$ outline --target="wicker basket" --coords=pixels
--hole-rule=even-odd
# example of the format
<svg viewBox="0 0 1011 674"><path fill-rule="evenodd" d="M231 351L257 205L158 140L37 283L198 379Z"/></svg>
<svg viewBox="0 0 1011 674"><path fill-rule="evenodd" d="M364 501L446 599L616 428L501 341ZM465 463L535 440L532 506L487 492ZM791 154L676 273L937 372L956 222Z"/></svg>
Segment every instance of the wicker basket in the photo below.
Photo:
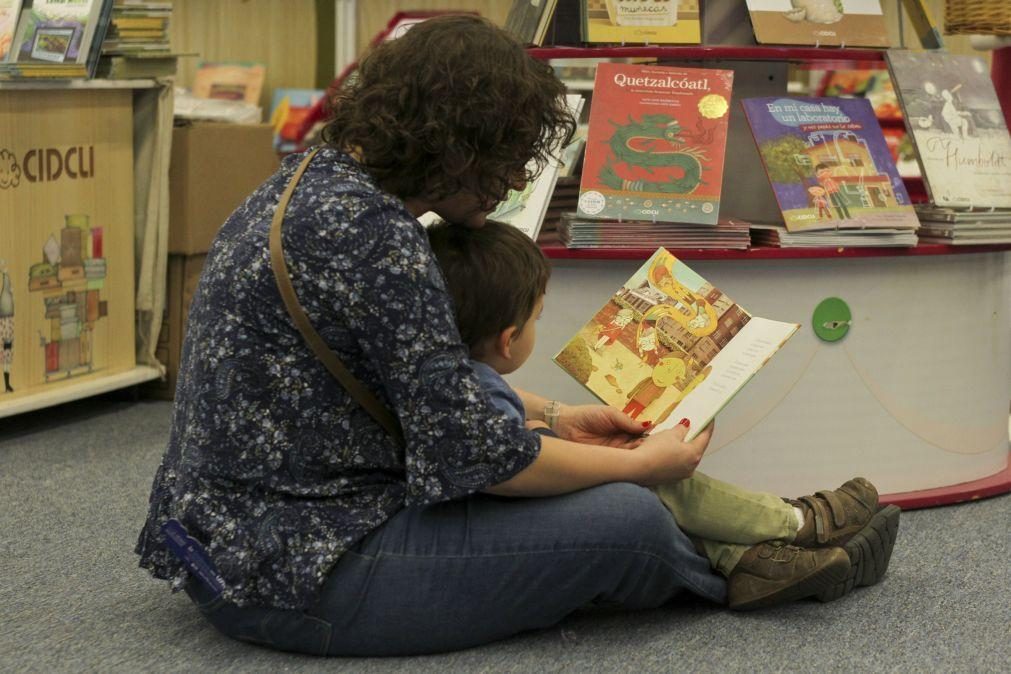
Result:
<svg viewBox="0 0 1011 674"><path fill-rule="evenodd" d="M1011 0L947 0L945 4L945 34L969 34L1011 36Z"/></svg>

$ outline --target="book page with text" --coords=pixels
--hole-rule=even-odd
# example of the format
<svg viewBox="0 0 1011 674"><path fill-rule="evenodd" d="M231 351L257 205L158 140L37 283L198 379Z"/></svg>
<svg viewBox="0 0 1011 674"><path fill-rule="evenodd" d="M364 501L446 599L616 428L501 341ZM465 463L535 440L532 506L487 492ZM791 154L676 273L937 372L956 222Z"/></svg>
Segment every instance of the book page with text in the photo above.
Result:
<svg viewBox="0 0 1011 674"><path fill-rule="evenodd" d="M765 364L768 360L799 328L799 324L776 321L753 316L734 337L712 360L707 368L699 375L701 379L687 392L664 422L656 427L658 431L674 428L680 419L686 418L691 422L686 441L695 438L736 394Z"/></svg>

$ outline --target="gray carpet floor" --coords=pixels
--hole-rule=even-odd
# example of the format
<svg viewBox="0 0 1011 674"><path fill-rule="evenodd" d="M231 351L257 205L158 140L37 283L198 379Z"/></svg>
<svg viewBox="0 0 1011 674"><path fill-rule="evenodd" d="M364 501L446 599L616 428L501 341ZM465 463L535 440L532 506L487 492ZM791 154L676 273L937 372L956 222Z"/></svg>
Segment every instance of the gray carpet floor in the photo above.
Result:
<svg viewBox="0 0 1011 674"><path fill-rule="evenodd" d="M426 670L498 672L740 671L1011 672L1011 495L966 504L904 513L888 577L877 586L861 589L833 603L801 602L760 612L737 614L694 599L642 613L582 613L551 629L524 634L480 648L437 656L387 659L321 659L283 654L228 640L205 623L184 595L174 594L137 567L132 548L145 514L148 489L168 434L170 404L101 399L81 402L0 421L0 671L77 672L213 671L217 672L412 671Z"/></svg>

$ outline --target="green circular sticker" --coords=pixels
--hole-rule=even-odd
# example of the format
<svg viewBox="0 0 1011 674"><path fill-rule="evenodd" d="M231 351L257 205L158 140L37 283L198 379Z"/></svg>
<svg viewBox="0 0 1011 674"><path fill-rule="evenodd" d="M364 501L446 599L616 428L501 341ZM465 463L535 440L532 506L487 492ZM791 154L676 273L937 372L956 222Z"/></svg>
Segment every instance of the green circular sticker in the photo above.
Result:
<svg viewBox="0 0 1011 674"><path fill-rule="evenodd" d="M852 315L849 307L841 298L831 297L824 300L815 308L812 320L812 325L815 333L822 341L833 342L841 340L849 331L852 321Z"/></svg>

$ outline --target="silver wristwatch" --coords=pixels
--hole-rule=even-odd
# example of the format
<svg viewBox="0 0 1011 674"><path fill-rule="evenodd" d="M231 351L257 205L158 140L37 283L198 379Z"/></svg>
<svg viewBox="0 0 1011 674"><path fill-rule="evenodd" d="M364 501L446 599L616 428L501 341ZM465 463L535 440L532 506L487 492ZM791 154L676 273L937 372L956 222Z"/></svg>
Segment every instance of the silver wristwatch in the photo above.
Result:
<svg viewBox="0 0 1011 674"><path fill-rule="evenodd" d="M560 402L552 400L545 405L543 412L544 420L550 429L555 430L562 406Z"/></svg>

